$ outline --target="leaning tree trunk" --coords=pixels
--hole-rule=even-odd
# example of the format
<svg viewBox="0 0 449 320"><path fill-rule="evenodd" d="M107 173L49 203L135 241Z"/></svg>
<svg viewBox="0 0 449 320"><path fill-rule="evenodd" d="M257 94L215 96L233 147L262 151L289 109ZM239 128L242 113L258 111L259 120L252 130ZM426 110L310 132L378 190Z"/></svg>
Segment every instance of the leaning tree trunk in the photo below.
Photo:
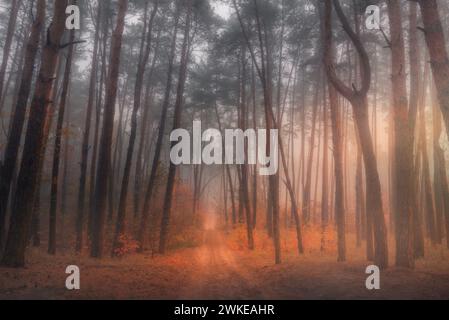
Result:
<svg viewBox="0 0 449 320"><path fill-rule="evenodd" d="M146 31L147 35L146 45L140 56L139 61L135 84L134 95L134 104L131 119L131 129L126 159L122 181L121 188L117 221L112 250L112 255L116 255L117 251L122 244L120 238L125 232L126 206L128 194L128 188L132 162L137 131L137 118L141 103L141 96L143 87L143 83L146 66L148 61L151 49L153 33L153 24L158 8L158 1L156 1L154 6L148 26L148 31L144 30L144 36Z"/></svg>
<svg viewBox="0 0 449 320"><path fill-rule="evenodd" d="M334 0L333 3L340 21L345 31L356 48L359 58L362 70L362 82L361 89L347 87L338 77L331 61L332 57L327 61L326 66L329 79L338 91L351 103L359 137L365 166L367 202L367 215L372 217L374 233L374 242L375 246L374 261L379 268L386 268L388 265L388 251L386 227L382 204L381 186L370 128L368 109L367 96L371 82L371 69L368 55L360 39L351 27L344 13L338 0ZM332 24L328 23L327 35L331 37L330 30ZM325 51L329 53L329 44ZM328 3L327 11L331 10ZM331 13L326 14L331 16Z"/></svg>
<svg viewBox="0 0 449 320"><path fill-rule="evenodd" d="M446 129L449 137L449 57L446 47L446 43L442 23L439 16L438 4L436 0L418 0L421 10L421 14L424 26L424 33L430 57L430 62L438 94L438 98L440 106L446 126Z"/></svg>
<svg viewBox="0 0 449 320"><path fill-rule="evenodd" d="M103 127L98 160L98 166L96 175L93 226L91 253L91 257L102 257L103 252L104 228L106 213L106 206L108 182L108 177L111 167L111 155L112 139L117 91L117 87L119 72L122 40L125 22L125 17L128 5L128 0L119 0L118 5L117 25L112 37L108 76L104 109Z"/></svg>
<svg viewBox="0 0 449 320"><path fill-rule="evenodd" d="M40 162L41 150L44 143L43 132L46 118L50 105L49 103L51 96L53 85L53 79L60 51L60 42L64 32L65 22L65 12L68 2L67 0L59 0L54 2L54 8L53 23L51 24L47 33L47 41L43 49L41 67L32 103L20 170L19 172L16 193L14 196L12 204L12 213L8 238L2 262L4 265L14 267L23 267L25 263L25 251L32 217L33 201L35 193Z"/></svg>

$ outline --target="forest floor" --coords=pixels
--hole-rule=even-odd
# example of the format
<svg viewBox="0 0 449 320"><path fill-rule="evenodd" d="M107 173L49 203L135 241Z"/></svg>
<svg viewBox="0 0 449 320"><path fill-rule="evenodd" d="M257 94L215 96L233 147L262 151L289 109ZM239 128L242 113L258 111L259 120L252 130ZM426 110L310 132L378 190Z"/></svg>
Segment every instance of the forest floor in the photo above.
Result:
<svg viewBox="0 0 449 320"><path fill-rule="evenodd" d="M428 258L418 261L415 269L411 271L393 267L381 272L381 289L369 291L365 286L366 275L365 270L369 263L363 260L363 248L348 257L348 262L337 263L333 252L308 252L303 256L299 256L292 251L283 253L283 262L279 265L274 265L272 249L259 240L259 249L251 252L241 247L236 247L233 238L221 232L210 230L204 231L202 245L195 248L186 248L172 251L165 256L152 256L148 254L132 254L120 259L105 258L100 260L61 254L54 257L49 256L41 249L30 249L26 269L14 269L0 268L0 299L449 299L449 251L442 248L433 249L428 252ZM70 291L65 288L66 266L73 264L79 266L81 275L81 290Z"/></svg>

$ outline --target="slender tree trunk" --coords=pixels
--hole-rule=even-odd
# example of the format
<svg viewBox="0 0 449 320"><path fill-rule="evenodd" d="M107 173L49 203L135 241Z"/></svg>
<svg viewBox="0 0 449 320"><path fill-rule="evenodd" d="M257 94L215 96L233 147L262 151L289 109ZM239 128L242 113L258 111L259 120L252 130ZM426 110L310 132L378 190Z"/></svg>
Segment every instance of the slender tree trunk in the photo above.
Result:
<svg viewBox="0 0 449 320"><path fill-rule="evenodd" d="M257 164L253 166L252 189L252 203L253 215L252 219L253 229L257 228L256 227L257 221L257 194L258 192L257 187ZM252 101L253 105L252 112L252 116L253 126L254 130L257 130L257 126L256 103L257 105L256 98L256 87L254 69L254 63L252 63L251 74L251 83ZM258 147L259 140L256 137L256 150Z"/></svg>
<svg viewBox="0 0 449 320"><path fill-rule="evenodd" d="M93 222L93 228L91 252L91 257L102 257L103 253L104 229L106 210L106 206L108 179L111 167L111 156L112 138L117 90L122 42L125 20L128 4L128 0L119 0L118 5L118 11L116 28L112 36L110 58L104 110L103 126L98 161L98 167L96 175L95 192L95 200Z"/></svg>
<svg viewBox="0 0 449 320"><path fill-rule="evenodd" d="M412 146L416 146L415 132L416 134L416 124L419 101L421 93L421 76L420 47L418 43L418 32L417 28L418 24L417 6L417 2L409 1L409 50L410 72L410 76L409 115L409 129L411 134ZM415 150L415 156L413 168L412 183L414 195L412 212L413 214L413 250L415 258L419 258L424 256L424 241L422 229L422 220L420 216L420 203L418 195L420 164L419 150Z"/></svg>
<svg viewBox="0 0 449 320"><path fill-rule="evenodd" d="M149 180L144 199L144 202L142 210L142 215L138 238L139 242L139 250L141 253L144 249L146 238L147 226L150 213L150 207L152 200L153 193L156 182L159 165L160 155L161 157L162 144L165 132L166 121L169 102L172 87L173 77L174 61L176 53L176 44L178 32L180 13L180 8L177 6L174 19L174 28L171 41L170 55L168 62L167 79L162 106L162 112L159 124L158 134L154 154Z"/></svg>
<svg viewBox="0 0 449 320"><path fill-rule="evenodd" d="M434 196L435 202L437 243L441 244L444 236L444 213L446 209L444 203L445 189L443 180L446 180L447 185L447 177L445 165L445 159L444 152L440 145L440 139L442 132L442 122L440 111L438 108L438 103L435 90L432 90L432 101L433 135L433 139L434 177L433 181L434 185ZM433 85L431 89L435 89Z"/></svg>
<svg viewBox="0 0 449 320"><path fill-rule="evenodd" d="M72 64L74 45L70 45L66 61L63 81L62 86L61 100L60 101L55 136L51 184L50 208L49 215L49 232L48 253L54 255L56 252L56 217L59 182L59 172L61 148L62 132L66 106L67 102L70 81ZM73 43L75 39L75 31L71 30L69 39L70 43Z"/></svg>
<svg viewBox="0 0 449 320"><path fill-rule="evenodd" d="M374 262L380 267L385 269L388 265L388 253L386 227L384 217L382 203L381 188L379 174L377 168L377 161L374 153L374 149L371 138L371 133L369 127L369 121L366 100L360 102L356 102L353 108L360 137L361 144L365 167L366 184L366 190L367 214L372 220L374 240Z"/></svg>
<svg viewBox="0 0 449 320"><path fill-rule="evenodd" d="M228 210L228 197L227 182L225 169L223 166L222 179L223 197L223 201L224 211L223 209L225 224L225 231L228 232L229 225Z"/></svg>
<svg viewBox="0 0 449 320"><path fill-rule="evenodd" d="M250 206L249 191L248 182L249 178L248 173L248 165L244 163L241 167L241 178L243 202L246 215L246 221L248 244L248 248L252 251L254 248L254 242L252 220L252 216ZM242 49L241 58L242 59L241 66L242 71L241 78L241 108L240 112L241 116L241 122L240 126L243 131L247 130L246 129L246 120L247 110L246 83L247 79L246 56L246 50ZM246 151L245 152L245 161L246 163L248 155ZM245 150L246 150L248 145L245 141Z"/></svg>
<svg viewBox="0 0 449 320"><path fill-rule="evenodd" d="M30 235L33 239L33 245L37 247L40 246L40 226L41 204L41 194L42 178L44 167L44 163L47 147L49 141L48 137L52 126L54 115L55 107L58 103L59 95L59 84L61 76L62 68L63 64L60 59L58 59L56 75L54 80L54 84L52 96L51 101L53 101L50 106L48 112L44 121L44 126L42 136L44 141L40 150L39 156L37 158L39 159L37 176L36 189L33 201L33 215L32 222L36 223L31 225L31 233Z"/></svg>
<svg viewBox="0 0 449 320"><path fill-rule="evenodd" d="M14 33L15 33L16 25L18 14L19 9L22 3L22 0L12 0L11 4L11 8L9 14L9 18L6 36L5 41L3 45L3 50L2 61L0 67L0 100L3 95L4 82L5 78L6 71L10 54L10 50L12 45Z"/></svg>
<svg viewBox="0 0 449 320"><path fill-rule="evenodd" d="M394 126L395 129L394 140L395 163L394 161L396 180L393 186L396 190L395 220L396 250L396 266L410 268L414 268L413 241L413 202L414 196L413 191L413 141L411 137L414 135L414 131L410 130L409 120L407 90L405 66L405 48L402 27L401 7L399 2L392 0L387 1L389 17L391 38L390 44L392 55L392 83Z"/></svg>
<svg viewBox="0 0 449 320"><path fill-rule="evenodd" d="M237 221L236 220L236 207L234 193L234 188L232 179L231 170L229 165L225 165L226 174L227 178L227 182L229 183L229 187L231 196L232 212L232 217L231 215L232 221L232 226L234 227ZM218 107L216 103L215 105L215 110L218 126L221 133L222 131L222 127L220 117L218 111Z"/></svg>
<svg viewBox="0 0 449 320"><path fill-rule="evenodd" d="M381 268L386 268L388 265L388 252L386 228L382 204L381 187L376 157L372 140L368 113L367 94L369 90L371 82L371 69L368 55L360 39L352 29L342 9L338 0L334 0L333 3L340 21L345 31L356 48L362 69L362 73L361 89L347 87L337 76L330 57L326 65L328 76L338 91L351 103L361 145L365 166L367 202L367 215L372 217L374 233L374 262ZM331 38L331 27L329 22L326 33L327 37ZM332 16L328 7L328 15ZM329 46L325 52L329 52Z"/></svg>
<svg viewBox="0 0 449 320"><path fill-rule="evenodd" d="M146 133L148 129L150 108L154 97L152 81L157 59L159 56L160 40L161 28L158 32L151 66L148 75L148 82L146 90L145 104L145 108L143 112L142 121L142 125L136 163L135 174L134 197L134 217L137 218L140 209L141 185L144 179L141 171L143 170L142 163L144 159L142 155L144 151L146 139Z"/></svg>
<svg viewBox="0 0 449 320"><path fill-rule="evenodd" d="M335 216L337 227L338 261L346 261L345 219L344 195L343 168L343 149L342 124L340 108L338 101L338 93L328 73L328 77L327 75L331 116L332 134L334 162L334 178L335 182L333 185L335 189ZM323 22L322 32L323 30L324 54L323 62L327 70L333 62L332 25L332 4L326 0L324 7Z"/></svg>
<svg viewBox="0 0 449 320"><path fill-rule="evenodd" d="M189 0L186 4L187 9L184 31L184 36L181 54L180 69L177 90L176 100L174 110L173 130L180 128L181 122L184 93L185 84L187 76L187 71L191 41L190 35L193 0ZM162 218L160 232L159 249L159 253L164 254L166 249L171 212L173 190L174 186L176 171L176 165L171 162L169 169L166 190L163 205ZM172 148L177 142L172 142Z"/></svg>
<svg viewBox="0 0 449 320"><path fill-rule="evenodd" d="M329 147L328 142L329 142L328 123L328 107L326 97L324 97L323 106L323 153L322 176L322 182L321 205L321 225L323 230L325 230L328 224L329 218L329 205L328 176L329 167L328 160L328 151ZM326 83L323 81L323 90L325 87Z"/></svg>
<svg viewBox="0 0 449 320"><path fill-rule="evenodd" d="M311 195L312 173L312 169L314 154L315 144L316 122L319 106L318 107L319 87L321 71L321 67L316 70L316 86L313 105L312 116L312 125L310 138L309 143L309 151L306 170L305 172L306 178L303 193L303 201L302 210L303 220L306 225L310 222L311 202Z"/></svg>
<svg viewBox="0 0 449 320"><path fill-rule="evenodd" d="M108 180L108 193L107 202L108 200L107 210L108 214L107 219L109 226L111 226L115 215L116 203L115 194L116 196L116 186L119 180L122 156L123 144L124 137L126 133L126 129L129 112L127 107L125 115L125 104L127 99L129 83L129 76L126 76L126 78L123 90L119 92L117 100L118 100L119 118L117 127L115 131L115 142L112 143L114 149L112 159L112 163Z"/></svg>
<svg viewBox="0 0 449 320"><path fill-rule="evenodd" d="M417 199L415 201L416 207L414 210L414 255L415 259L422 258L424 257L424 242L423 223L422 214L423 212L422 207L423 199L421 187L422 186L422 182L420 178L420 174L422 170L422 166L421 147L420 139L418 136L418 146L416 151L414 164L415 172L416 177L414 183L415 194L417 195ZM420 126L420 119L418 123Z"/></svg>
<svg viewBox="0 0 449 320"><path fill-rule="evenodd" d="M357 155L356 164L357 162L356 171L355 191L356 201L356 243L357 247L361 246L362 236L362 226L365 224L361 221L364 214L365 204L365 197L363 185L363 167L361 149L359 140L357 142Z"/></svg>
<svg viewBox="0 0 449 320"><path fill-rule="evenodd" d="M107 47L109 31L109 18L105 13L102 17L102 42L99 46L101 53L101 68L99 86L97 97L95 115L95 124L94 131L93 148L90 168L89 195L88 235L92 240L94 220L95 186L95 175L97 166L99 137L100 134L101 114L103 102L103 90L107 74ZM104 12L109 12L111 3L110 0L104 0L102 10Z"/></svg>
<svg viewBox="0 0 449 320"><path fill-rule="evenodd" d="M100 1L97 8L96 25L94 40L94 44L90 77L89 89L85 121L81 149L80 171L77 208L76 233L76 238L75 251L79 253L82 249L83 245L83 238L84 218L85 212L86 180L89 150L90 148L89 143L93 108L95 96L97 78L98 62L98 52L101 18L102 20L102 5Z"/></svg>
<svg viewBox="0 0 449 320"><path fill-rule="evenodd" d="M65 128L66 132L65 136L63 161L64 163L62 175L61 198L61 203L60 207L61 215L61 225L60 229L61 233L61 246L65 251L66 245L66 239L65 235L67 234L65 227L65 220L68 212L68 208L67 204L68 200L68 195L70 187L69 181L70 159L70 133L71 119L70 121L71 113L71 104L69 103L67 107L66 115L65 120ZM68 100L70 101L71 93L70 89L68 96L69 96Z"/></svg>
<svg viewBox="0 0 449 320"><path fill-rule="evenodd" d="M436 0L418 0L421 10L421 14L424 25L424 33L430 57L431 66L437 90L440 107L446 125L446 129L449 137L449 58L446 47L446 43L442 23L439 16L438 4Z"/></svg>
<svg viewBox="0 0 449 320"><path fill-rule="evenodd" d="M423 182L424 188L425 216L427 231L427 236L430 238L433 245L437 242L436 234L435 217L435 211L433 195L433 187L431 182L430 173L430 169L428 153L427 148L426 125L425 116L425 107L423 104L420 111L420 137L421 151L423 175Z"/></svg>

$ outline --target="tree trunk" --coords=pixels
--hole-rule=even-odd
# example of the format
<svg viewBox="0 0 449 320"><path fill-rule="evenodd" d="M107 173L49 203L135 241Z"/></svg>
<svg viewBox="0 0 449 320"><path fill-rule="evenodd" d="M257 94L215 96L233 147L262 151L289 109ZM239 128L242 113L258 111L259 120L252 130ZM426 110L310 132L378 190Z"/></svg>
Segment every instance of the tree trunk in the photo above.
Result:
<svg viewBox="0 0 449 320"><path fill-rule="evenodd" d="M356 161L357 165L356 170L355 193L356 199L356 243L357 247L361 246L362 236L362 229L366 222L367 221L362 221L365 214L365 197L363 185L363 167L361 149L359 140L357 143L357 157Z"/></svg>
<svg viewBox="0 0 449 320"><path fill-rule="evenodd" d="M176 53L176 43L177 39L180 15L180 8L177 6L174 18L174 28L171 41L170 55L168 62L167 79L162 106L162 112L159 124L158 134L154 154L148 185L145 193L141 222L138 235L139 245L139 251L142 252L145 245L148 220L150 215L150 207L152 200L153 193L156 182L163 140L165 132L166 120L172 86L173 78L174 61Z"/></svg>
<svg viewBox="0 0 449 320"><path fill-rule="evenodd" d="M62 130L69 89L73 55L74 45L70 45L66 61L63 81L62 86L61 100L60 101L55 136L51 184L50 208L49 215L49 232L48 253L54 255L56 252L56 217L58 193L59 181L59 171L62 135ZM75 32L73 29L70 33L69 42L73 44L75 37Z"/></svg>
<svg viewBox="0 0 449 320"><path fill-rule="evenodd" d="M180 66L179 76L177 90L176 100L174 108L173 130L179 129L181 124L185 84L187 76L187 70L189 59L189 55L191 42L190 35L193 0L188 0L186 10L187 10L185 23L183 44L182 46ZM176 171L177 167L171 161L168 174L166 190L163 205L162 218L160 232L159 249L159 253L164 254L166 249L171 212L173 190L174 186ZM175 146L177 142L172 142L171 147Z"/></svg>
<svg viewBox="0 0 449 320"><path fill-rule="evenodd" d="M253 209L252 224L254 230L256 228L257 220L257 192L258 194L257 185L257 164L253 166L252 189L252 211ZM256 98L256 87L254 69L254 65L252 62L251 75L251 81L252 103L253 104L252 113L253 129L257 131L257 126L256 103L257 105ZM258 147L258 140L256 137L256 151Z"/></svg>
<svg viewBox="0 0 449 320"><path fill-rule="evenodd" d="M19 9L22 3L22 0L12 0L11 4L11 8L9 14L9 19L6 36L5 41L3 45L3 50L2 61L0 67L0 100L3 95L4 81L9 58L10 54L10 50L12 45L14 33L15 33L16 25L18 14Z"/></svg>
<svg viewBox="0 0 449 320"><path fill-rule="evenodd" d="M95 119L94 134L92 155L90 167L89 196L88 235L90 239L92 239L94 222L95 188L95 183L98 154L99 137L100 133L101 117L103 101L103 87L104 89L107 75L107 53L109 29L109 16L105 13L102 17L102 37L101 46L99 43L99 47L101 54L101 66L99 86L97 94L96 102ZM102 3L103 7L100 9L104 12L109 12L110 10L111 0L104 0Z"/></svg>
<svg viewBox="0 0 449 320"><path fill-rule="evenodd" d="M329 206L328 175L329 168L328 159L329 138L328 127L328 109L327 100L324 95L323 106L323 153L322 176L322 183L321 206L321 225L324 232L328 224L329 218ZM323 82L323 89L325 94L324 88L327 83Z"/></svg>
<svg viewBox="0 0 449 320"><path fill-rule="evenodd" d="M25 58L25 62L22 70L22 74L12 121L10 128L9 138L5 150L3 163L0 167L0 253L3 248L6 229L5 225L8 200L10 193L13 175L16 170L16 163L17 163L21 137L25 120L27 104L29 98L34 70L34 64L38 50L41 32L44 26L46 4L46 0L39 0L36 5L36 14L26 48Z"/></svg>
<svg viewBox="0 0 449 320"><path fill-rule="evenodd" d="M392 80L393 108L395 135L394 133L394 150L395 154L394 171L396 176L394 188L396 194L395 217L396 253L396 266L410 268L414 268L413 241L413 202L414 196L413 191L413 144L412 137L415 132L410 130L409 121L405 61L405 48L402 27L401 7L399 2L392 0L387 1L389 17L391 38L390 46L392 53Z"/></svg>
<svg viewBox="0 0 449 320"><path fill-rule="evenodd" d="M312 172L312 168L314 155L315 143L316 121L319 107L318 104L320 78L321 72L321 68L316 69L316 86L314 98L314 101L312 105L312 125L310 138L309 145L309 151L306 169L305 173L306 177L303 193L303 197L302 214L304 223L307 224L310 222L311 202L311 194Z"/></svg>
<svg viewBox="0 0 449 320"><path fill-rule="evenodd" d="M241 166L241 178L242 193L243 199L241 199L243 202L246 215L246 223L248 243L248 248L253 251L254 247L254 241L253 232L252 217L250 206L249 191L248 182L249 178L248 171L248 166L246 163ZM241 57L241 96L240 115L241 113L240 122L241 120L240 127L244 132L247 126L246 122L247 108L246 83L247 79L246 56L246 50L242 48ZM248 157L247 150L248 143L245 140L245 163Z"/></svg>
<svg viewBox="0 0 449 320"><path fill-rule="evenodd" d="M83 245L83 233L85 209L86 181L89 150L90 148L89 143L93 108L95 96L96 88L98 64L98 52L101 18L102 20L102 5L100 1L97 8L96 25L94 40L94 44L90 77L88 98L81 150L80 172L77 207L76 234L76 238L75 251L79 253L82 249Z"/></svg>
<svg viewBox="0 0 449 320"><path fill-rule="evenodd" d="M381 268L386 268L388 265L388 252L386 228L382 205L381 186L370 128L368 112L367 96L371 82L371 69L368 55L360 39L352 29L342 9L338 0L334 0L333 3L340 21L345 31L356 48L359 57L362 70L362 74L361 89L347 87L337 76L335 69L331 61L332 57L328 58L326 65L328 76L337 90L351 103L360 141L365 165L367 202L367 215L372 217L374 233L374 262ZM329 22L326 34L331 38L330 25ZM345 222L337 221L337 225ZM329 52L329 44L326 51L324 52ZM330 11L330 7L326 10Z"/></svg>
<svg viewBox="0 0 449 320"><path fill-rule="evenodd" d="M409 1L409 50L410 72L410 76L409 115L409 129L411 134L412 147L416 146L416 141L415 137L417 116L419 101L421 93L421 76L420 47L418 43L418 32L417 28L418 24L417 7L417 2ZM415 150L415 157L413 166L412 185L415 196L413 200L413 205L412 209L413 217L413 250L415 258L419 258L424 256L424 241L422 229L422 221L420 214L419 188L420 156L419 150Z"/></svg>
<svg viewBox="0 0 449 320"><path fill-rule="evenodd" d="M137 154L135 173L134 196L134 217L137 218L140 208L141 186L144 176L142 173L143 168L142 163L144 159L143 154L145 146L146 138L146 134L149 123L148 117L149 119L150 108L153 101L154 95L152 81L157 59L159 58L160 38L161 30L159 30L157 35L156 44L153 57L151 66L148 75L148 82L146 90L145 104L145 108L143 112L142 121L142 125L139 144Z"/></svg>
<svg viewBox="0 0 449 320"><path fill-rule="evenodd" d="M93 222L93 230L91 252L91 257L102 257L103 251L104 223L105 223L108 177L111 167L111 158L112 136L114 123L115 107L117 92L117 85L119 73L122 40L126 14L128 5L128 0L119 0L118 5L118 11L116 28L112 36L109 68L106 92L106 99L104 107L104 113L102 134L99 153L95 187L95 200Z"/></svg>
<svg viewBox="0 0 449 320"><path fill-rule="evenodd" d="M431 182L430 173L430 169L428 153L427 146L426 129L425 112L425 106L422 104L420 112L420 146L422 161L423 178L424 194L424 200L425 204L424 208L427 234L428 238L430 238L433 245L437 242L436 234L435 217L435 211L433 195L433 187Z"/></svg>
<svg viewBox="0 0 449 320"><path fill-rule="evenodd" d="M326 0L325 4L323 18L323 28L322 26L324 47L323 62L327 70L328 76L327 75L331 116L332 134L334 162L335 198L335 215L337 229L338 261L346 261L346 255L345 222L344 192L343 171L343 150L342 123L337 91L329 75L329 68L332 64L333 58L332 29L332 4Z"/></svg>
<svg viewBox="0 0 449 320"><path fill-rule="evenodd" d="M16 194L14 196L12 204L12 214L6 247L3 258L3 264L7 266L16 267L23 267L25 263L25 252L32 215L33 200L35 194L40 161L40 154L44 141L43 133L46 117L48 112L53 85L53 79L57 63L60 50L60 42L64 32L65 22L65 12L68 2L67 0L59 0L54 2L54 9L53 22L49 28L47 35L47 41L43 49L41 68L36 86L31 108L30 119L27 130L22 160L18 178Z"/></svg>
<svg viewBox="0 0 449 320"><path fill-rule="evenodd" d="M435 90L432 90L432 107L433 129L433 139L434 177L433 181L434 185L435 213L436 213L436 231L437 243L441 244L444 236L444 213L447 209L444 203L444 197L448 195L445 193L445 179L447 185L447 177L445 165L445 157L444 152L440 145L440 139L442 132L442 122L440 111L438 108L438 103Z"/></svg>
<svg viewBox="0 0 449 320"><path fill-rule="evenodd" d="M419 4L421 9L421 14L424 26L424 31L425 38L429 52L432 70L437 90L440 107L446 125L446 129L449 137L449 57L446 48L445 35L444 35L442 23L439 16L438 5L436 0L419 0Z"/></svg>
<svg viewBox="0 0 449 320"><path fill-rule="evenodd" d="M152 29L154 20L158 9L158 1L156 1L149 22L145 51L141 53L139 61L135 84L134 95L134 104L131 119L131 130L125 164L121 187L118 215L116 226L116 229L112 251L112 255L115 255L117 250L121 247L120 238L125 232L126 207L128 192L128 188L132 162L134 148L137 132L137 118L141 102L141 96L146 65L148 61L151 49L153 33Z"/></svg>
<svg viewBox="0 0 449 320"><path fill-rule="evenodd" d="M381 268L386 268L388 265L388 252L386 226L383 211L382 202L381 187L379 175L377 168L377 162L374 151L374 147L372 143L369 121L367 104L366 100L358 101L353 105L353 109L360 138L365 167L366 185L366 203L367 217L369 216L372 222L374 238L374 262Z"/></svg>

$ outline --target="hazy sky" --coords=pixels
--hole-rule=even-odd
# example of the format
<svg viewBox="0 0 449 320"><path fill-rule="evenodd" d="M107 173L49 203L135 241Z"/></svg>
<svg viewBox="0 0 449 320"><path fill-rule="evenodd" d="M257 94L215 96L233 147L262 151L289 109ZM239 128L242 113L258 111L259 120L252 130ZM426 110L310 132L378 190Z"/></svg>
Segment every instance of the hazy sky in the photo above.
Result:
<svg viewBox="0 0 449 320"><path fill-rule="evenodd" d="M231 13L231 9L228 5L224 4L220 1L214 1L213 6L214 9L216 13L225 19L229 18L229 17Z"/></svg>

